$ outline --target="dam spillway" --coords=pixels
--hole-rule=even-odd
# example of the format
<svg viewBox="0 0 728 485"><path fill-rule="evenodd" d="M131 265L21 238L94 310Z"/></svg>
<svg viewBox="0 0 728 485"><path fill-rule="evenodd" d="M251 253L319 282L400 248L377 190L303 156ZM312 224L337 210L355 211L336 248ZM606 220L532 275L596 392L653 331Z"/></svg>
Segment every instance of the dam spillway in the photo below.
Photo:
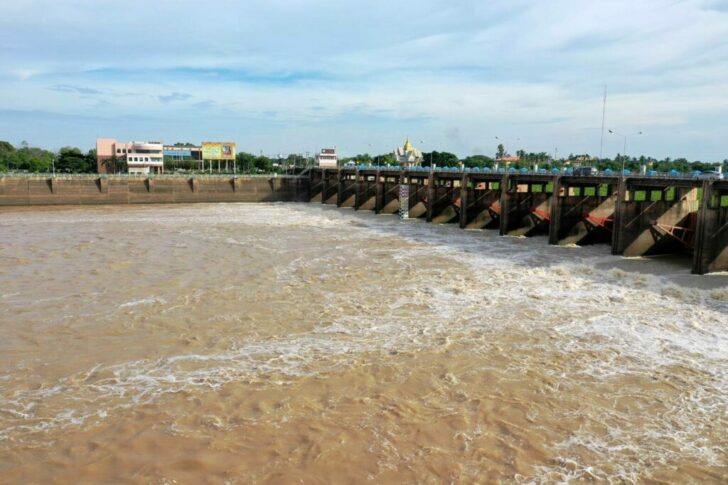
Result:
<svg viewBox="0 0 728 485"><path fill-rule="evenodd" d="M402 210L411 218L420 218L433 223L453 223L464 229L491 229L510 236L547 236L551 245L609 243L613 254L634 257L686 252L693 254L692 272L696 274L728 270L728 181L681 177L609 176L579 176L547 173L493 172L449 169L441 170L403 169L390 167L342 168L335 169L312 168L299 175L159 175L155 176L97 175L0 175L0 206L247 202L316 202L384 214L395 214Z"/></svg>
<svg viewBox="0 0 728 485"><path fill-rule="evenodd" d="M728 270L728 181L681 177L613 176L582 176L542 173L484 172L452 169L434 170L369 167L365 168L312 169L309 173L308 201L391 214L403 210L409 218L421 218L434 223L457 223L463 229L497 229L501 235L522 236L547 235L549 244L557 245L606 243L611 245L613 254L634 257L689 251L693 255L692 272L696 274Z"/></svg>

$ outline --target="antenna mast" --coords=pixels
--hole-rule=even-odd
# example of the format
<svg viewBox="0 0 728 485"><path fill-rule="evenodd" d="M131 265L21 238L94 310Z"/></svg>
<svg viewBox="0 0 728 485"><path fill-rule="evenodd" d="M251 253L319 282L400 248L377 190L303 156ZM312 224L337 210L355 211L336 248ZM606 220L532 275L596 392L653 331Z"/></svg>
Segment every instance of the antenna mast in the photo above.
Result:
<svg viewBox="0 0 728 485"><path fill-rule="evenodd" d="M606 103L607 93L607 86L605 83L604 89L603 104L603 108L602 123L601 130L600 151L599 160L602 161L603 151L604 134L605 124Z"/></svg>

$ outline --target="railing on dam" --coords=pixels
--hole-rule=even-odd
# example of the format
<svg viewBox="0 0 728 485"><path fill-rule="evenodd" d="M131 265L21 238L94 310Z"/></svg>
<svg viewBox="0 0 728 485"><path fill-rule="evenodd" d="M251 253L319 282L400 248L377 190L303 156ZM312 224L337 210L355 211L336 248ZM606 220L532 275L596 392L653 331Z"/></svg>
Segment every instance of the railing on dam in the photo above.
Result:
<svg viewBox="0 0 728 485"><path fill-rule="evenodd" d="M315 168L310 171L308 200L388 214L405 213L410 218L422 218L435 223L457 223L464 229L498 229L501 235L524 236L545 235L550 243L560 245L606 243L611 245L613 253L628 256L642 256L678 252L693 253L693 273L728 270L728 181L689 174L655 174L635 175L607 173L596 175L578 175L571 173L520 170L497 171L465 169L458 167L432 169L423 167L413 168L360 166L327 169Z"/></svg>
<svg viewBox="0 0 728 485"><path fill-rule="evenodd" d="M572 168L559 169L555 168L550 170L525 168L517 169L500 167L496 169L488 167L466 167L462 166L452 167L404 167L396 165L348 165L340 168L344 170L372 170L386 172L398 172L403 170L411 172L419 172L451 173L455 172L466 173L524 174L582 176ZM723 174L707 173L695 171L685 173L674 170L667 172L660 172L653 170L646 171L642 174L634 174L628 169L623 169L620 173L609 169L594 173L593 176L637 177L636 176L653 178L672 179L722 179Z"/></svg>
<svg viewBox="0 0 728 485"><path fill-rule="evenodd" d="M46 179L50 178L76 180L88 179L93 180L101 178L137 179L156 178L170 178L187 179L195 177L208 178L229 178L233 177L246 178L296 178L301 176L299 175L272 173L203 173L205 172L185 173L151 174L136 174L120 173L116 174L66 173L61 172L51 173L0 172L0 178L7 177L29 179Z"/></svg>

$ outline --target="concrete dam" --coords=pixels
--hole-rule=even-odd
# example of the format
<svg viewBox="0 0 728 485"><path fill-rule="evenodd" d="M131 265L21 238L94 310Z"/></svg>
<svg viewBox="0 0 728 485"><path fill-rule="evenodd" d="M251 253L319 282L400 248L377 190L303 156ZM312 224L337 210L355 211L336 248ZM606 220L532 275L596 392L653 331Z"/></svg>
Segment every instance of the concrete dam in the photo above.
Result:
<svg viewBox="0 0 728 485"><path fill-rule="evenodd" d="M30 176L0 175L0 206L112 204L190 203L201 202L253 202L306 201L308 192L308 178L295 176L268 176L168 175L146 176L110 175L84 175Z"/></svg>
<svg viewBox="0 0 728 485"><path fill-rule="evenodd" d="M673 177L609 176L581 176L541 173L503 173L454 170L390 169L384 167L316 169L310 171L309 201L387 214L401 213L409 218L422 218L433 223L454 223L465 229L497 229L501 235L524 236L547 235L549 244L557 245L606 243L611 245L613 254L631 257L688 252L693 254L692 272L696 274L728 270L728 181Z"/></svg>
<svg viewBox="0 0 728 485"><path fill-rule="evenodd" d="M578 176L542 173L504 173L452 170L401 169L396 167L345 168L334 169L312 168L299 175L268 176L190 175L127 176L71 175L0 175L0 206L225 202L316 202L384 214L401 213L409 218L421 218L433 223L454 223L465 229L497 229L501 235L523 236L546 235L550 245L610 243L613 254L631 257L686 252L693 255L692 272L698 274L728 270L728 181L670 177Z"/></svg>

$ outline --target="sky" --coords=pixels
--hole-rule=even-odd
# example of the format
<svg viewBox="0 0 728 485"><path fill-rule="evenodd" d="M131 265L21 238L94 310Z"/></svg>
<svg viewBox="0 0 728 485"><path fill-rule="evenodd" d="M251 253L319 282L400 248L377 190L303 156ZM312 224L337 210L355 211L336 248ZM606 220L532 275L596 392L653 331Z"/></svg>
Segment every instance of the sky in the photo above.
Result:
<svg viewBox="0 0 728 485"><path fill-rule="evenodd" d="M1 0L0 5L0 140L54 149L64 146L94 147L96 137L173 142L236 141L239 150L270 155L313 152L334 145L341 155L389 152L409 137L420 150L450 151L462 157L477 154L493 155L500 140L510 153L520 149L564 156L570 153L613 156L627 148L627 154L715 161L728 158L728 0L482 0L478 1L400 0L259 0ZM604 138L602 143L603 95L607 88Z"/></svg>

